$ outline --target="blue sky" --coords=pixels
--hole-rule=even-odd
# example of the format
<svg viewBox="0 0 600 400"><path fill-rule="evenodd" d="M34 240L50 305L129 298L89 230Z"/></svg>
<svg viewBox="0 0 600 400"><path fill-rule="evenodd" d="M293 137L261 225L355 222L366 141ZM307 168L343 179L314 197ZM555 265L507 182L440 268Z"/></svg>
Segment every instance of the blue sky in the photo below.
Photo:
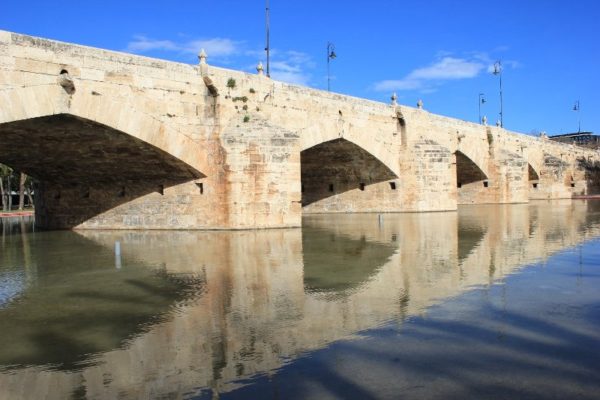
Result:
<svg viewBox="0 0 600 400"><path fill-rule="evenodd" d="M441 0L395 1L391 0L351 1L296 1L270 0L271 18L272 77L277 79L323 89L327 87L327 41L334 43L337 58L331 61L331 91L387 102L394 91L400 103L413 106L422 98L425 109L435 113L472 121L478 120L478 95L483 92L487 101L481 111L493 122L499 118L499 79L489 72L495 60L503 60L504 124L506 128L526 133L544 130L550 134L577 131L579 116L582 129L600 133L600 3L596 0L511 0L505 1ZM196 63L198 50L206 47L209 64L253 72L258 61L265 63L264 44L265 0L242 0L142 2L104 0L100 1L39 1L3 2L0 17L0 29L187 63ZM579 113L572 110L576 99L581 103Z"/></svg>

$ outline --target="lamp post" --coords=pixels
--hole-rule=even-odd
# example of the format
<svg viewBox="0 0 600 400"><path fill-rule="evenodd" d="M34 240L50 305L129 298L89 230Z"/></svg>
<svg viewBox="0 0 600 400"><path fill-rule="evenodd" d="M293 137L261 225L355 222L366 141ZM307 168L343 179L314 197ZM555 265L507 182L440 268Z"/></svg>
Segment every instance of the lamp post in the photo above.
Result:
<svg viewBox="0 0 600 400"><path fill-rule="evenodd" d="M503 127L503 101L502 80L502 68L501 61L499 60L494 63L494 67L493 74L499 76L500 94L500 127Z"/></svg>
<svg viewBox="0 0 600 400"><path fill-rule="evenodd" d="M578 120L578 133L582 132L581 131L580 110L580 104L579 100L577 100L574 105L572 110L577 112Z"/></svg>
<svg viewBox="0 0 600 400"><path fill-rule="evenodd" d="M479 113L478 114L479 118L478 122L481 123L482 123L481 112L481 105L486 103L486 101L484 97L484 93L479 93L479 97L478 106Z"/></svg>
<svg viewBox="0 0 600 400"><path fill-rule="evenodd" d="M266 46L265 46L267 65L266 72L266 76L270 78L270 15L269 0L266 0Z"/></svg>
<svg viewBox="0 0 600 400"><path fill-rule="evenodd" d="M329 42L327 44L327 90L330 91L330 60L335 59L337 56L335 52L335 47L333 43Z"/></svg>

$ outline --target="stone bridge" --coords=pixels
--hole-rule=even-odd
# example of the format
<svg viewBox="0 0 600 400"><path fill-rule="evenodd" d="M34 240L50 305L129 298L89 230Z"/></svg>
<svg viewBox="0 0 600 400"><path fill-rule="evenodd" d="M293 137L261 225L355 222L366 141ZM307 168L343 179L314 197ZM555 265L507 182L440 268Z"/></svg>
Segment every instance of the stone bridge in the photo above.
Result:
<svg viewBox="0 0 600 400"><path fill-rule="evenodd" d="M598 152L429 113L422 109L374 102L273 81L265 76L212 67L202 58L196 66L80 46L0 31L0 162L36 177L36 225L47 228L174 229L238 229L300 226L302 213L439 211L456 210L458 204L487 203L522 203L534 199L554 199L599 193Z"/></svg>

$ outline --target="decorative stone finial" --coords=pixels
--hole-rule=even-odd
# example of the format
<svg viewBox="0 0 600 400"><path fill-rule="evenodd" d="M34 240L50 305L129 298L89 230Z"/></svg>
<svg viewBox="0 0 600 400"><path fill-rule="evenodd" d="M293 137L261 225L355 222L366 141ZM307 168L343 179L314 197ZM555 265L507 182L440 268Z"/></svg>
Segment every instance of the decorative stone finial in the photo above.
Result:
<svg viewBox="0 0 600 400"><path fill-rule="evenodd" d="M259 62L259 63L256 68L258 75L262 75L264 74L264 70L262 62Z"/></svg>
<svg viewBox="0 0 600 400"><path fill-rule="evenodd" d="M198 56L200 64L206 64L206 61L207 55L204 49L201 49L201 50Z"/></svg>
<svg viewBox="0 0 600 400"><path fill-rule="evenodd" d="M484 126L487 126L487 116L484 115L482 118L482 121L481 121Z"/></svg>
<svg viewBox="0 0 600 400"><path fill-rule="evenodd" d="M420 98L417 102L417 105L418 109L422 110L423 108L423 102Z"/></svg>
<svg viewBox="0 0 600 400"><path fill-rule="evenodd" d="M397 104L397 98L398 98L396 93L394 92L391 97L391 104L394 106L398 105Z"/></svg>
<svg viewBox="0 0 600 400"><path fill-rule="evenodd" d="M496 121L496 126L499 127L501 126L501 121L499 120Z"/></svg>

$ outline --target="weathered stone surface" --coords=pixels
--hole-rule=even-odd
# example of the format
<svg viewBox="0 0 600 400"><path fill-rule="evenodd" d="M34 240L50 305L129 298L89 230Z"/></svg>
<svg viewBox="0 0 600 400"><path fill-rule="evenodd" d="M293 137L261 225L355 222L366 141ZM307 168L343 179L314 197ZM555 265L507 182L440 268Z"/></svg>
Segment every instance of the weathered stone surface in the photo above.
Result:
<svg viewBox="0 0 600 400"><path fill-rule="evenodd" d="M381 103L285 84L266 77L204 65L194 66L74 45L0 31L0 160L39 179L38 224L49 228L234 229L300 226L303 212L379 212L456 210L457 204L526 202L530 199L566 198L600 191L594 166L600 159L597 152L437 115L421 109Z"/></svg>

